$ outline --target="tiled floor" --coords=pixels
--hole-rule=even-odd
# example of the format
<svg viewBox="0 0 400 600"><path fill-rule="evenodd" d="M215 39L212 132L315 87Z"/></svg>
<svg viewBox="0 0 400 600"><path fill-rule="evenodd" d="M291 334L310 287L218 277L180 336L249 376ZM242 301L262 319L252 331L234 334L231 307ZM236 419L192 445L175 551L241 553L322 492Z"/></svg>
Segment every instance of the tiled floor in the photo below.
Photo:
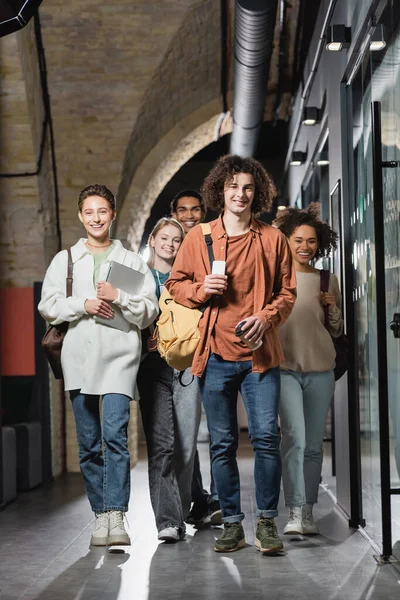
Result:
<svg viewBox="0 0 400 600"><path fill-rule="evenodd" d="M69 475L53 484L21 496L0 515L0 600L207 600L284 600L289 599L326 600L398 600L400 596L400 572L390 565L378 566L373 557L373 550L359 533L349 530L346 522L335 509L328 494L322 490L316 513L321 533L318 537L285 539L285 555L273 557L262 556L253 546L255 525L252 452L244 438L240 452L240 464L243 494L242 501L247 517L244 522L248 547L233 554L216 554L213 550L213 539L220 532L216 529L197 531L189 527L185 541L172 545L158 544L149 500L145 459L132 471L132 498L128 515L133 545L119 552L88 548L92 517L82 487L80 475ZM200 444L204 476L207 471L207 445ZM285 521L285 511L283 507L277 523L281 531Z"/></svg>

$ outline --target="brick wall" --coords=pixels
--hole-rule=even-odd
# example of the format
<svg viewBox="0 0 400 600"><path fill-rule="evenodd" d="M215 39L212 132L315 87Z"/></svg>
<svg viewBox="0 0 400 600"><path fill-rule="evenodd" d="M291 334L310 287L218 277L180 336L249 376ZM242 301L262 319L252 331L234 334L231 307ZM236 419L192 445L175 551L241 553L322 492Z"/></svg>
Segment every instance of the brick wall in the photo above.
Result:
<svg viewBox="0 0 400 600"><path fill-rule="evenodd" d="M167 0L145 3L131 0L102 2L88 0L83 4L77 0L66 3L60 0L46 0L40 10L47 61L56 146L57 163L61 203L60 208L63 247L73 244L84 232L77 218L76 200L79 190L90 183L103 182L116 192L128 183L127 190L141 162L167 133L181 121L219 95L219 3L213 1ZM67 401L67 464L69 470L79 470L73 416ZM137 452L137 424L136 405L132 404L133 412L130 424L130 446L133 463ZM177 145L203 121L194 120L192 129L177 127L173 144ZM221 109L218 98L212 110L205 111L201 118L207 121ZM129 220L118 235L126 238ZM139 196L133 195L130 199L129 212ZM122 195L119 193L118 208L122 207ZM131 163L131 156L136 157L135 165Z"/></svg>
<svg viewBox="0 0 400 600"><path fill-rule="evenodd" d="M220 92L220 3L213 0L118 0L84 0L46 0L40 8L53 120L60 198L60 215L63 248L72 244L84 233L77 217L77 194L82 187L95 182L106 183L118 196L119 221L115 232L123 240L127 239L129 229L132 246L140 239L146 218L157 195L177 169L196 152L212 141L215 122L223 107ZM42 170L38 177L0 179L1 210L0 215L0 285L27 286L43 278L45 270L56 250L54 195L48 141L47 137ZM44 114L33 27L30 23L22 32L0 39L0 77L1 83L0 110L0 172L35 171ZM61 469L59 396L52 382L52 411L54 451L53 464L55 474ZM68 466L77 468L75 433L69 412L67 418ZM133 413L130 426L132 445L135 446L136 417ZM229 0L230 47L232 43L233 0Z"/></svg>
<svg viewBox="0 0 400 600"><path fill-rule="evenodd" d="M41 174L33 177L0 178L0 195L2 200L0 211L0 235L2 252L0 254L0 283L4 286L27 287L43 275L46 264L55 251L54 226L48 148L47 143ZM33 26L31 24L20 32L0 39L0 73L2 93L0 97L0 172L4 174L31 172L36 171L44 115L34 39Z"/></svg>
<svg viewBox="0 0 400 600"><path fill-rule="evenodd" d="M64 246L73 244L83 231L77 217L76 201L79 190L90 183L103 182L117 193L125 152L144 97L151 84L154 72L162 61L176 32L193 2L189 0L149 2L126 0L102 2L87 0L83 3L77 0L66 3L62 0L47 0L40 9L47 59L56 144L61 202L61 221ZM149 135L150 148L153 143Z"/></svg>

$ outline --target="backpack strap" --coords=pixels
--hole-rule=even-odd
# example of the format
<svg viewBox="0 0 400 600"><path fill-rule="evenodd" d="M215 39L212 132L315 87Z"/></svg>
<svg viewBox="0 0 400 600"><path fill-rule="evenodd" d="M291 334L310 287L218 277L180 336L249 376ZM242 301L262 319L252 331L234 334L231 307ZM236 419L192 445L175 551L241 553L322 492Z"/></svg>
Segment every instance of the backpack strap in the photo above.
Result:
<svg viewBox="0 0 400 600"><path fill-rule="evenodd" d="M320 270L320 291L323 292L329 292L330 272L329 270ZM325 327L328 328L328 322L329 324L328 315L328 308L324 306L325 318Z"/></svg>
<svg viewBox="0 0 400 600"><path fill-rule="evenodd" d="M320 270L320 288L321 292L328 292L329 290L330 275L330 271L328 270Z"/></svg>
<svg viewBox="0 0 400 600"><path fill-rule="evenodd" d="M66 286L66 296L68 297L72 296L73 273L73 263L72 259L71 248L67 248L68 258L68 265L67 269Z"/></svg>
<svg viewBox="0 0 400 600"><path fill-rule="evenodd" d="M212 264L214 260L213 248L212 247L213 241L211 235L211 228L209 223L201 223L200 225L202 229L206 244L209 258L210 266L210 273L212 269Z"/></svg>

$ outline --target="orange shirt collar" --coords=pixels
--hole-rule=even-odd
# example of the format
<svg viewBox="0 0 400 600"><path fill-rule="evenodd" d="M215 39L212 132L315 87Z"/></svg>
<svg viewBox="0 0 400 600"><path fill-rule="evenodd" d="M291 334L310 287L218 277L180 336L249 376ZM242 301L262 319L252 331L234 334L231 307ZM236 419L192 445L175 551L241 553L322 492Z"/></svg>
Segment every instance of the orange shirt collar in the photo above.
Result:
<svg viewBox="0 0 400 600"><path fill-rule="evenodd" d="M223 212L222 211L220 215L218 218L215 223L215 228L214 228L217 235L217 239L221 239L222 238L227 237L227 235L224 226L222 216L223 216ZM260 230L257 221L253 216L250 225L250 230L256 233L260 234Z"/></svg>

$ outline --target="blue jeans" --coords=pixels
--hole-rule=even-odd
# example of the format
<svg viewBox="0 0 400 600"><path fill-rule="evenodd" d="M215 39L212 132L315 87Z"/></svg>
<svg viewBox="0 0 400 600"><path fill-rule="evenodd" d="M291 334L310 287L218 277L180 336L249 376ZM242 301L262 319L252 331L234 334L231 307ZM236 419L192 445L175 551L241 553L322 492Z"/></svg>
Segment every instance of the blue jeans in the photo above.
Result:
<svg viewBox="0 0 400 600"><path fill-rule="evenodd" d="M279 410L282 436L281 447L283 466L283 484L286 506L293 507L316 503L317 499L322 467L323 453L323 441L327 414L333 397L335 384L333 371L304 373L287 370L281 370L281 393Z"/></svg>
<svg viewBox="0 0 400 600"><path fill-rule="evenodd" d="M278 366L263 373L252 372L252 361L234 362L224 360L213 353L209 359L205 372L199 381L202 398L207 418L211 441L212 470L223 516L224 523L240 522L245 517L241 510L239 473L237 459L238 438L237 405L238 391L242 395L248 418L249 435L255 454L254 474L258 517L272 518L278 515L277 509L279 498L281 474L280 438L278 432L278 407L280 387L280 371Z"/></svg>
<svg viewBox="0 0 400 600"><path fill-rule="evenodd" d="M102 399L102 414L100 423L99 399L98 395L81 394L79 390L74 390L70 393L75 419L81 471L83 476L86 493L92 509L95 513L112 510L127 511L130 493L130 456L127 443L127 432L130 409L130 397L119 394L105 394Z"/></svg>

